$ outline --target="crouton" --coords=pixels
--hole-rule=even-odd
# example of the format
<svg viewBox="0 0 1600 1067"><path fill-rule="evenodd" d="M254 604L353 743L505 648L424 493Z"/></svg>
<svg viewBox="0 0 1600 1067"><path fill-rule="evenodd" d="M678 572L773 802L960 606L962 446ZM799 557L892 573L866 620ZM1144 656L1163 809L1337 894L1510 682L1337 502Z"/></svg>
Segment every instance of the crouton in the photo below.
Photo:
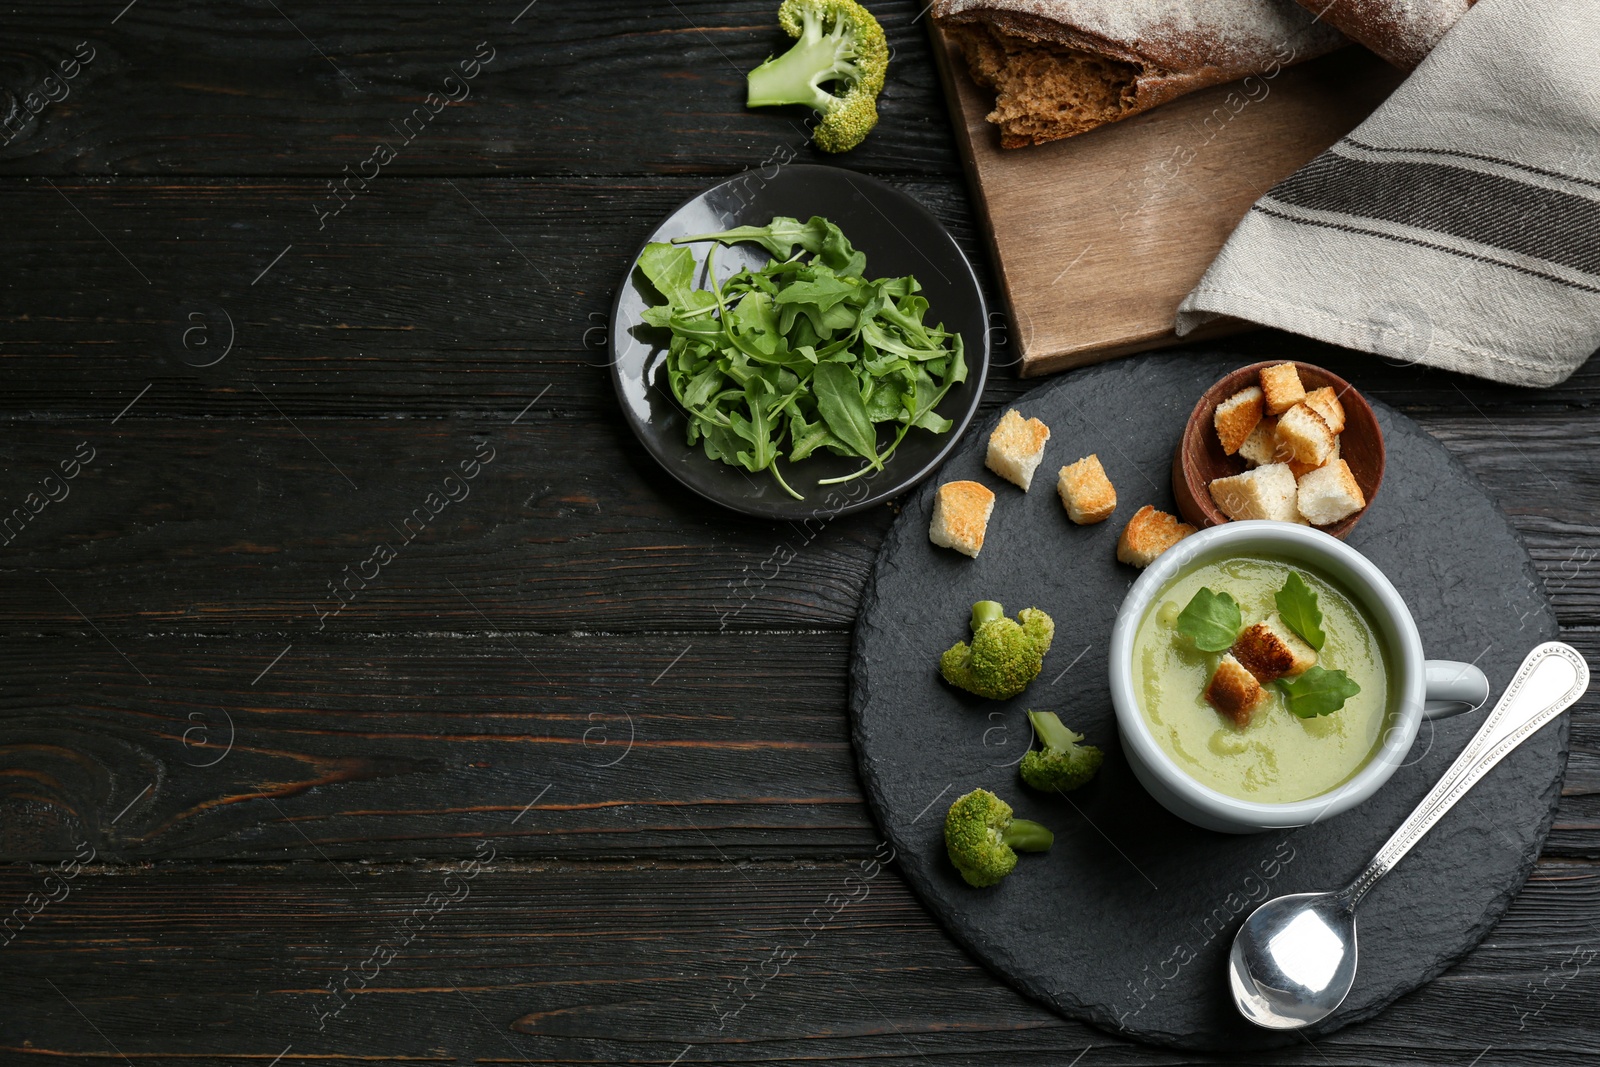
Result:
<svg viewBox="0 0 1600 1067"><path fill-rule="evenodd" d="M1109 517L1116 507L1116 493L1095 453L1060 469L1058 479L1058 493L1071 521L1079 525L1099 523Z"/></svg>
<svg viewBox="0 0 1600 1067"><path fill-rule="evenodd" d="M1296 494L1297 488L1294 476L1284 462L1263 465L1239 475L1215 479L1208 486L1211 495L1218 508L1232 520L1261 519L1292 522L1297 520Z"/></svg>
<svg viewBox="0 0 1600 1067"><path fill-rule="evenodd" d="M1304 404L1298 404L1287 411L1279 418L1277 428L1277 440L1281 451L1286 450L1292 460L1320 467L1326 461L1332 449L1336 437L1321 416Z"/></svg>
<svg viewBox="0 0 1600 1067"><path fill-rule="evenodd" d="M1205 699L1220 713L1228 717L1239 727L1247 727L1254 712L1264 700L1266 694L1256 677L1231 654L1224 654L1204 693Z"/></svg>
<svg viewBox="0 0 1600 1067"><path fill-rule="evenodd" d="M1287 463L1297 480L1305 474L1320 467L1326 465L1339 457L1341 452L1340 437L1335 436L1332 450L1322 464L1308 464L1289 459Z"/></svg>
<svg viewBox="0 0 1600 1067"><path fill-rule="evenodd" d="M1240 447L1237 454L1251 467L1282 461L1285 457L1277 456L1276 418L1265 417L1260 420Z"/></svg>
<svg viewBox="0 0 1600 1067"><path fill-rule="evenodd" d="M1301 476L1298 483L1297 506L1312 524L1322 526L1337 522L1364 509L1366 500L1347 463L1342 458Z"/></svg>
<svg viewBox="0 0 1600 1067"><path fill-rule="evenodd" d="M987 524L994 506L995 494L980 483L969 481L956 481L941 485L937 492L929 533L930 540L936 545L951 548L975 559L983 546Z"/></svg>
<svg viewBox="0 0 1600 1067"><path fill-rule="evenodd" d="M1250 386L1233 395L1218 405L1214 414L1214 424L1225 455L1232 455L1238 452L1245 441L1261 420L1263 412L1263 394L1260 386Z"/></svg>
<svg viewBox="0 0 1600 1067"><path fill-rule="evenodd" d="M1276 366L1265 368L1260 372L1260 377L1267 413L1276 417L1304 400L1306 394L1298 374L1296 366L1292 363L1284 363Z"/></svg>
<svg viewBox="0 0 1600 1067"><path fill-rule="evenodd" d="M1284 623L1278 613L1272 613L1268 618L1245 629L1236 640L1230 650L1231 655L1263 684L1279 678L1299 675L1317 663L1318 656L1315 650Z"/></svg>
<svg viewBox="0 0 1600 1067"><path fill-rule="evenodd" d="M1013 408L1005 414L990 436L985 464L993 472L1027 491L1034 473L1040 463L1050 432L1047 426L1036 418L1025 418Z"/></svg>
<svg viewBox="0 0 1600 1067"><path fill-rule="evenodd" d="M1129 521L1120 535L1117 548L1118 561L1140 568L1146 567L1165 551L1186 537L1197 532L1195 527L1180 521L1174 516L1156 509L1150 505L1144 505Z"/></svg>
<svg viewBox="0 0 1600 1067"><path fill-rule="evenodd" d="M1336 434L1342 433L1346 421L1344 408L1335 391L1332 387L1325 386L1307 393L1303 403L1319 414L1327 424L1332 432Z"/></svg>

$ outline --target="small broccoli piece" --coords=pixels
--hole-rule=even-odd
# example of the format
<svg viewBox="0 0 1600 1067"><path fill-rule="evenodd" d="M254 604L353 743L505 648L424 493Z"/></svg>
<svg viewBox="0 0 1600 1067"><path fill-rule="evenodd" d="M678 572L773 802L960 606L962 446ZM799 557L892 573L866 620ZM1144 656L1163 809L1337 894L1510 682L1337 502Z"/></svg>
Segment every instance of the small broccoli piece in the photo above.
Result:
<svg viewBox="0 0 1600 1067"><path fill-rule="evenodd" d="M1014 621L1005 617L1003 607L994 601L979 601L973 608L971 623L973 634L971 644L959 642L940 656L940 673L949 683L983 697L1005 699L1018 695L1041 672L1043 655L1048 651L1054 634L1054 623L1050 616L1037 608L1022 609Z"/></svg>
<svg viewBox="0 0 1600 1067"><path fill-rule="evenodd" d="M1103 761L1103 752L1095 746L1080 744L1084 737L1066 727L1055 713L1031 711L1027 713L1038 739L1044 747L1040 749L1030 749L1021 760L1020 773L1025 784L1037 790L1067 792L1086 784L1096 773Z"/></svg>
<svg viewBox="0 0 1600 1067"><path fill-rule="evenodd" d="M957 799L950 807L945 822L945 840L948 854L953 864L969 884L980 888L994 885L1011 873L1017 862L1016 850L1041 852L1049 849L1053 843L1053 834L1048 828L1032 821L1013 818L1012 807L992 793L980 788Z"/></svg>
<svg viewBox="0 0 1600 1067"><path fill-rule="evenodd" d="M876 19L856 0L784 0L779 10L779 25L798 42L781 56L771 57L747 75L747 105L752 107L797 104L810 106L821 116L812 138L819 149L832 153L844 152L858 145L878 122L876 99L884 84L889 55L885 34ZM839 83L837 95L821 87L828 82Z"/></svg>

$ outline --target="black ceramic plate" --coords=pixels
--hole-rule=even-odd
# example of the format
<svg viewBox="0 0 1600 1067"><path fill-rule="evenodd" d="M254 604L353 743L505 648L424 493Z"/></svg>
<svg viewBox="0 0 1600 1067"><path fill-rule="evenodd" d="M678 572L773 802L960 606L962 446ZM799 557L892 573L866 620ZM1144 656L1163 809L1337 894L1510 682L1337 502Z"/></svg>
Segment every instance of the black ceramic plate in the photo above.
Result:
<svg viewBox="0 0 1600 1067"><path fill-rule="evenodd" d="M637 254L618 290L610 324L612 375L623 413L642 443L674 478L706 499L747 514L781 521L853 512L899 494L932 473L957 445L978 407L989 367L988 312L970 262L940 222L910 196L871 177L834 167L793 164L771 172L753 171L711 188L683 204L655 228L644 243L768 222L775 216L830 218L867 258L867 277L915 275L930 305L928 320L962 334L969 371L967 381L952 389L936 411L955 424L944 435L912 430L880 473L837 486L817 486L817 480L853 473L862 461L820 452L784 470L785 478L805 499L788 497L766 471L756 474L707 458L700 446L685 444L685 419L666 383L660 332L641 325L641 312L660 300L637 269ZM766 252L747 244L721 248L716 256L719 276L767 261ZM692 245L703 264L707 244Z"/></svg>
<svg viewBox="0 0 1600 1067"><path fill-rule="evenodd" d="M1249 909L1272 895L1339 888L1353 878L1444 771L1483 721L1480 713L1424 724L1406 765L1368 802L1331 820L1295 831L1233 837L1196 828L1165 811L1139 786L1120 750L1107 679L1107 646L1115 613L1138 572L1114 561L1121 526L1145 502L1171 511L1170 460L1195 399L1225 372L1254 360L1233 354L1187 354L1140 357L1075 372L1021 396L1014 405L1053 429L1035 489L1026 494L985 471L982 426L942 470L940 479L971 478L992 486L998 497L980 558L968 559L927 541L933 485L911 495L883 544L859 615L850 676L854 740L868 797L911 886L960 943L1019 988L1062 1013L1147 1042L1236 1051L1304 1041L1301 1036L1252 1028L1228 998L1223 966L1231 939ZM1347 542L1388 574L1414 614L1428 656L1478 662L1498 694L1531 647L1556 635L1556 620L1516 532L1462 465L1411 420L1374 400L1389 453L1384 488ZM1528 877L1559 800L1569 726L1565 715L1509 755L1363 900L1359 917L1360 961L1355 987L1339 1012L1309 1032L1312 1038L1369 1017L1443 970L1482 940ZM943 685L934 667L939 653L964 635L972 601L993 598L1013 612L1036 605L1054 616L1057 631L1041 677L1014 701L982 701ZM982 785L1057 833L1049 853L1023 856L1014 874L991 890L968 887L949 864L942 842L943 815L953 799ZM1106 752L1097 778L1066 797L1041 796L1020 786L1016 764L1031 743L1024 708L1053 710ZM1092 451L1098 454L1120 498L1112 518L1094 527L1070 524L1054 490L1056 469Z"/></svg>

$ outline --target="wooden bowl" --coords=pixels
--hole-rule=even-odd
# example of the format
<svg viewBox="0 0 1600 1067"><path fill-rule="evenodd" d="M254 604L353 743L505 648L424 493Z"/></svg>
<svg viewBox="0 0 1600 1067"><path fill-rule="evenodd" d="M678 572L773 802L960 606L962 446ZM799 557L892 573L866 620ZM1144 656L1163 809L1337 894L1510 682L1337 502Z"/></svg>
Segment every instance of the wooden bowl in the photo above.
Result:
<svg viewBox="0 0 1600 1067"><path fill-rule="evenodd" d="M1172 464L1172 485L1182 519L1198 528L1209 528L1230 521L1214 502L1208 488L1212 479L1244 473L1247 465L1240 457L1225 455L1213 423L1217 405L1249 385L1258 384L1261 369L1281 364L1282 360L1261 362L1241 368L1225 376L1204 393L1192 411ZM1346 461L1370 508L1381 484L1385 465L1385 448L1381 431L1370 405L1348 382L1329 371L1310 364L1294 362L1306 392L1329 385L1335 390L1345 410L1346 424L1340 438L1340 457ZM1342 540L1365 513L1365 508L1348 517L1320 529Z"/></svg>

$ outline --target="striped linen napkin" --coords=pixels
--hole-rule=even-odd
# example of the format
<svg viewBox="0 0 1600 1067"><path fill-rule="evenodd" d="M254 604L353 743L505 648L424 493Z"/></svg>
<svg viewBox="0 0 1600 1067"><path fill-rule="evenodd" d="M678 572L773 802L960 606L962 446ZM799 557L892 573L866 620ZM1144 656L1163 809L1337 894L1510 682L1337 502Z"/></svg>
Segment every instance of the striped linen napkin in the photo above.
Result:
<svg viewBox="0 0 1600 1067"><path fill-rule="evenodd" d="M1530 387L1563 382L1600 344L1600 0L1479 0L1403 84L1365 123L1257 201L1177 313L1179 335L1222 315L1253 321L1381 355Z"/></svg>

